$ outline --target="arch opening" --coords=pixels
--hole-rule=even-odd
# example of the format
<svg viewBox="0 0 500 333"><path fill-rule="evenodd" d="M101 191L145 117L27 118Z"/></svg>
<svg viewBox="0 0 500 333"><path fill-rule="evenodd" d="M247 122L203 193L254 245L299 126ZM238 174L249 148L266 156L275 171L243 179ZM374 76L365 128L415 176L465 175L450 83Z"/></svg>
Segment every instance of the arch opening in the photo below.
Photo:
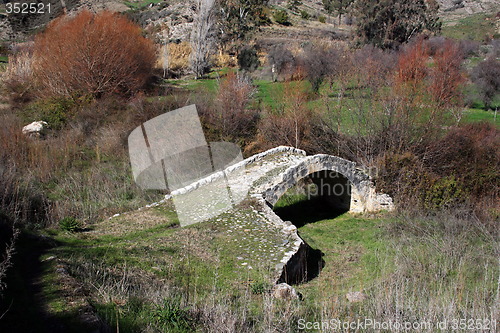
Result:
<svg viewBox="0 0 500 333"><path fill-rule="evenodd" d="M298 228L308 224L327 219L333 219L349 211L351 203L351 183L347 178L338 172L327 170L322 170L311 174L299 180L296 185L286 191L274 205L273 210L282 220L289 221ZM318 276L326 264L323 258L324 254L320 249L314 249L305 242L298 251L285 266L279 281L291 284L298 284L307 282Z"/></svg>
<svg viewBox="0 0 500 333"><path fill-rule="evenodd" d="M352 187L350 181L343 175L335 171L323 170L311 174L299 180L295 186L287 190L280 198L273 207L276 214L283 220L289 221L298 228L302 227L306 224L326 219L333 219L349 211L351 206L351 191Z"/></svg>

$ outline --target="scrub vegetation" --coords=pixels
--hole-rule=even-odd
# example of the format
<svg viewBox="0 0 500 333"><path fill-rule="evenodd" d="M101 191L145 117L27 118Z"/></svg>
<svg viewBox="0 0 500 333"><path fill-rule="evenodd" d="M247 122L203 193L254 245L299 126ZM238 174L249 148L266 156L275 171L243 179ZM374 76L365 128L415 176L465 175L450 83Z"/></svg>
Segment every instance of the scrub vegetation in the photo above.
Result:
<svg viewBox="0 0 500 333"><path fill-rule="evenodd" d="M237 0L216 2L195 20L200 31L197 42L160 40L161 28L139 20L157 1L130 2L131 11L125 14L82 12L70 18L62 15L36 34L30 42L0 44L0 331L80 332L286 332L319 331L300 328L299 321L357 320L450 322L464 318L499 322L500 123L496 115L500 105L499 42L490 30L493 16L469 16L452 26L442 25L432 1L405 2L398 10L416 11L418 15L405 18L404 27L386 31L385 19L373 5L360 6L357 1L323 1L325 12L305 1L282 3ZM133 181L126 138L134 128L161 114L194 103L197 107L207 142L228 141L238 144L246 157L280 145L294 146L312 154L331 154L351 160L370 173L378 191L392 196L396 210L371 215L347 213L333 217L321 201L309 200L302 188L290 189L274 206L275 213L298 226L298 234L315 250L321 251L325 266L317 278L293 287L303 296L296 300L281 300L272 295L274 268L287 250L276 230L262 228L253 200L244 200L238 207L211 220L181 229L171 200L143 208L164 198L168 191L142 191ZM45 121L48 127L38 135L23 135L22 127L34 121ZM301 24L321 30L312 38ZM345 296L358 291L362 299L354 302ZM376 6L392 5L393 1L383 1ZM481 332L496 332L493 325Z"/></svg>

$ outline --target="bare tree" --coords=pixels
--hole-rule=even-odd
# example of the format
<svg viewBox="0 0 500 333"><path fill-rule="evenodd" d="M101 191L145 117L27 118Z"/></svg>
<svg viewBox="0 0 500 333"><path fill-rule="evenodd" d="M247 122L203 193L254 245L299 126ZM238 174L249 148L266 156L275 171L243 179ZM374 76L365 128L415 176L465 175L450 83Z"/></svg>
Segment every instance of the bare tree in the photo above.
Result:
<svg viewBox="0 0 500 333"><path fill-rule="evenodd" d="M168 44L164 44L166 45L162 45L161 50L161 60L163 72L163 78L167 78L166 77L169 67L169 53Z"/></svg>
<svg viewBox="0 0 500 333"><path fill-rule="evenodd" d="M169 61L169 48L168 41L169 33L168 29L164 29L162 32L163 41L161 49L161 60L163 72L163 78L166 78L167 73L169 69L170 64Z"/></svg>
<svg viewBox="0 0 500 333"><path fill-rule="evenodd" d="M210 56L214 48L214 36L215 12L215 0L197 0L197 13L191 35L191 45L192 49L191 58L191 67L197 79L202 77L208 70L210 66Z"/></svg>

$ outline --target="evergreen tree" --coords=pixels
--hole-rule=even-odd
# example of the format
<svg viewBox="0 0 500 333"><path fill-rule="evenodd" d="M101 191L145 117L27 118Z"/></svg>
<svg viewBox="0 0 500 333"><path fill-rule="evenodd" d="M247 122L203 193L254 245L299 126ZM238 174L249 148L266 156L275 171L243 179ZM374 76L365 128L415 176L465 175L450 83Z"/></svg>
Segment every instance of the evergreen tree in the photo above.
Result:
<svg viewBox="0 0 500 333"><path fill-rule="evenodd" d="M338 14L339 20L339 24L340 26L341 22L342 15L346 14L348 10L350 5L355 1L353 0L323 0L323 4L324 8L327 12L331 14L335 12Z"/></svg>
<svg viewBox="0 0 500 333"><path fill-rule="evenodd" d="M441 24L437 15L438 7L436 0L358 0L355 4L357 23L357 34L360 38L362 42L370 43L383 48L396 48L401 44L409 41L412 37L425 30L432 32L436 32L440 30Z"/></svg>
<svg viewBox="0 0 500 333"><path fill-rule="evenodd" d="M236 41L242 41L248 33L254 28L269 22L269 18L266 17L265 10L269 1L270 0L219 0L220 10L220 20L219 20L221 36L221 42L224 44L229 44Z"/></svg>

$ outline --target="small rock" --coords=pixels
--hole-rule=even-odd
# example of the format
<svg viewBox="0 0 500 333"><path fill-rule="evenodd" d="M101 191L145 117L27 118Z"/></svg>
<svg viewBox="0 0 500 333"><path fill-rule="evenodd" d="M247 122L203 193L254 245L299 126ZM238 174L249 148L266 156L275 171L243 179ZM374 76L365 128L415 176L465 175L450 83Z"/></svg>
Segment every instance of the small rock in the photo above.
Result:
<svg viewBox="0 0 500 333"><path fill-rule="evenodd" d="M281 283L277 285L273 288L272 296L274 297L274 298L287 300L296 299L301 299L301 294L297 292L294 288L286 283Z"/></svg>
<svg viewBox="0 0 500 333"><path fill-rule="evenodd" d="M355 291L357 292L350 292L346 294L346 298L347 298L349 302L353 303L362 302L366 297L366 295L359 291Z"/></svg>

